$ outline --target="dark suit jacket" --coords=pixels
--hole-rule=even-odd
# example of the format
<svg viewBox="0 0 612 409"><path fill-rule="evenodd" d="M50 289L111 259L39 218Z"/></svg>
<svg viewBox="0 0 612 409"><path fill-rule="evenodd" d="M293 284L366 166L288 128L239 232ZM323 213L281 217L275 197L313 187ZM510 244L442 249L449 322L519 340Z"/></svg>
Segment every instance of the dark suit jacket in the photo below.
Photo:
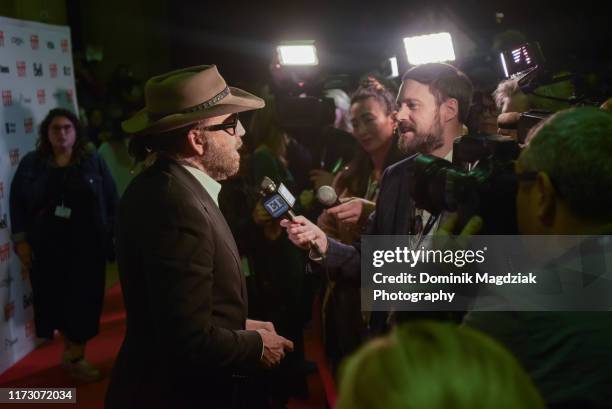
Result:
<svg viewBox="0 0 612 409"><path fill-rule="evenodd" d="M415 203L410 194L409 186L414 170L414 159L419 155L413 155L390 166L384 171L376 204L376 209L371 215L363 235L399 235L416 234L414 225L416 210ZM361 277L361 246L359 241L349 245L341 243L333 239L329 239L328 250L322 268L326 269L330 277L338 282L348 281L355 285L360 285ZM456 320L455 314L442 312L406 312L395 312L393 320L396 322L417 319ZM384 312L373 312L370 317L369 328L370 335L378 335L387 329L388 314Z"/></svg>
<svg viewBox="0 0 612 409"><path fill-rule="evenodd" d="M224 218L215 203L198 181L178 163L160 158L155 164L140 175L129 185L120 203L117 228L117 259L127 317L126 335L114 368L106 400L106 408L131 408L186 407L219 408L231 407L232 393L237 377L258 366L262 351L262 341L259 333L244 330L247 313L247 294L236 245Z"/></svg>
<svg viewBox="0 0 612 409"><path fill-rule="evenodd" d="M409 192L409 182L414 166L414 155L396 163L388 167L384 172L381 180L380 189L376 204L376 210L371 214L364 235L401 235L410 234L413 226L415 207ZM330 238L324 265L335 278L341 280L360 281L360 263L361 247L359 241L349 245L342 243Z"/></svg>

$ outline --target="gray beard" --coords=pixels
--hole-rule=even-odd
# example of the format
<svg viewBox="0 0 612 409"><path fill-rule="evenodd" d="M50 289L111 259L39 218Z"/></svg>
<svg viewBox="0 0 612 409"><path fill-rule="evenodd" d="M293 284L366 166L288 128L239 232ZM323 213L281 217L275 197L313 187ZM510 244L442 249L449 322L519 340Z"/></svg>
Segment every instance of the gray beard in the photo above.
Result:
<svg viewBox="0 0 612 409"><path fill-rule="evenodd" d="M219 181L224 180L231 176L235 175L239 171L240 163L240 158L238 154L233 154L242 146L242 142L239 139L236 148L235 146L236 151L229 151L221 149L214 143L208 142L206 148L207 148L200 160L208 175L215 180Z"/></svg>
<svg viewBox="0 0 612 409"><path fill-rule="evenodd" d="M239 158L236 159L233 155L228 155L227 152L216 152L213 150L209 150L199 159L206 173L212 178L217 181L224 180L238 172L239 168Z"/></svg>
<svg viewBox="0 0 612 409"><path fill-rule="evenodd" d="M224 180L238 172L240 165L240 159L239 155L233 155L234 151L229 152L219 148L217 145L208 141L206 145L204 156L178 159L180 163L195 167L203 171L216 181ZM239 143L236 148L237 150L243 143Z"/></svg>

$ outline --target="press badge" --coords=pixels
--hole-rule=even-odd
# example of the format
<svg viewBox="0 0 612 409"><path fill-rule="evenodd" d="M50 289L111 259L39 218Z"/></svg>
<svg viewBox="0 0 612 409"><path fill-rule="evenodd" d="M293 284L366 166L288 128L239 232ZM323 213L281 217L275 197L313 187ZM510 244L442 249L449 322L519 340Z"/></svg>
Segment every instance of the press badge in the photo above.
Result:
<svg viewBox="0 0 612 409"><path fill-rule="evenodd" d="M55 210L55 216L67 219L70 219L71 213L71 209L67 207L64 207L63 204L58 206L57 206Z"/></svg>

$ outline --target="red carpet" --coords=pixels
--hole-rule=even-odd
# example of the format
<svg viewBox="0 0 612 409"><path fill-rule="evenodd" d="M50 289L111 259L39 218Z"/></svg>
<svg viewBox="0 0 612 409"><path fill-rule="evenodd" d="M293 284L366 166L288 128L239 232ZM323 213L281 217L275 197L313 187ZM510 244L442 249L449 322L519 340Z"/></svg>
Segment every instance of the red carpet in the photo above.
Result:
<svg viewBox="0 0 612 409"><path fill-rule="evenodd" d="M121 293L119 284L107 290L100 329L100 334L90 341L86 353L86 357L92 364L101 369L106 376L102 381L90 384L80 384L74 381L60 368L59 363L63 347L63 341L57 338L42 345L0 376L0 387L77 387L77 404L49 404L54 408L103 408L104 397L108 383L108 377L124 336L125 328L125 315ZM331 378L327 375L322 375L327 386L324 390L320 376L314 375L308 379L310 394L310 399L306 401L292 400L289 404L289 409L325 409L325 395L329 395ZM321 360L323 353L316 331L306 331L305 335L307 359L316 360L320 370L324 364ZM5 404L3 408L23 409L29 405L23 404Z"/></svg>
<svg viewBox="0 0 612 409"><path fill-rule="evenodd" d="M108 383L108 375L100 382L88 384L80 384L72 380L59 365L60 360L63 349L63 342L60 338L56 338L33 351L15 365L0 376L0 387L77 387L77 404L53 404L52 407L63 408L103 408L104 397ZM86 352L86 358L106 375L110 374L111 369L123 338L125 330L125 316L122 298L119 285L115 285L107 291L103 313L100 326L100 334L89 342ZM2 405L7 408L23 409L27 405L21 404Z"/></svg>

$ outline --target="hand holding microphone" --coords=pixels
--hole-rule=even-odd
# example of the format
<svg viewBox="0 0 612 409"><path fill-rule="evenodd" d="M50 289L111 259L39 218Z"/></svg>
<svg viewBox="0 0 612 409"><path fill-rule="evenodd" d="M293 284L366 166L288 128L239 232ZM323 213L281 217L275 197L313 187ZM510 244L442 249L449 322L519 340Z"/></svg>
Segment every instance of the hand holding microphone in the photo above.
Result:
<svg viewBox="0 0 612 409"><path fill-rule="evenodd" d="M327 237L318 227L303 216L297 216L293 211L293 207L295 203L295 198L282 183L277 187L275 183L268 177L265 176L260 186L260 193L263 198L262 204L265 210L269 213L272 218L276 219L283 218L279 224L287 230L288 236L291 241L300 248L311 250L316 258L322 258L326 252L327 246Z"/></svg>
<svg viewBox="0 0 612 409"><path fill-rule="evenodd" d="M349 224L358 224L364 209L364 205L371 202L361 198L357 198L353 197L340 200L335 191L331 186L321 186L317 192L317 200L324 206L329 208L325 210L327 213L336 217L339 222Z"/></svg>

